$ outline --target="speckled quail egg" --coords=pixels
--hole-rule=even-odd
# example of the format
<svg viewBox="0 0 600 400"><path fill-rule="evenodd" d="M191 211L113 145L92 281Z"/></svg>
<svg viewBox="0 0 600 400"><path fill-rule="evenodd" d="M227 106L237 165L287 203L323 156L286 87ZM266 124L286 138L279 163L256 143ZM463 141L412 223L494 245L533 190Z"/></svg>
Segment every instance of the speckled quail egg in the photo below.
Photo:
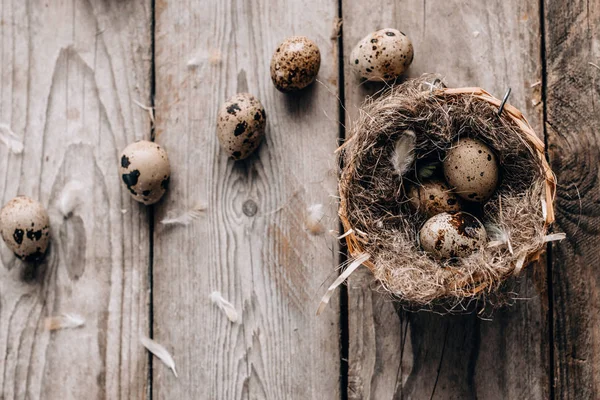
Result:
<svg viewBox="0 0 600 400"><path fill-rule="evenodd" d="M469 201L478 202L483 202L490 198L498 185L499 179L499 166L497 158L493 150L481 141L476 139L468 138L462 138L456 142L448 152L443 163L443 168L445 177L450 186L454 188L456 193L463 198Z"/></svg>
<svg viewBox="0 0 600 400"><path fill-rule="evenodd" d="M222 148L235 160L239 160L247 158L259 145L263 139L266 122L266 114L261 102L249 93L239 93L228 99L221 107L218 112L217 119L217 135Z"/></svg>
<svg viewBox="0 0 600 400"><path fill-rule="evenodd" d="M487 235L484 227L480 221L475 217L465 212L451 213L442 213L434 216L427 221L420 230L419 237L421 247L428 253L437 259L445 259L459 257L465 257L469 255L473 252L483 247L487 239Z"/></svg>
<svg viewBox="0 0 600 400"><path fill-rule="evenodd" d="M434 179L420 184L411 186L408 193L408 198L411 205L414 209L430 217L443 212L448 212L450 213L460 211L461 207L461 201L448 185L440 180Z"/></svg>
<svg viewBox="0 0 600 400"><path fill-rule="evenodd" d="M120 159L120 173L123 182L135 200L144 204L149 205L158 202L167 190L169 185L171 169L167 153L161 146L153 142L147 141L139 141L131 144L122 151Z"/></svg>
<svg viewBox="0 0 600 400"><path fill-rule="evenodd" d="M409 38L403 33L395 29L388 29L377 30L363 38L356 46L351 53L350 58L351 64L360 76L370 81L386 81L396 78L406 71L412 62L414 54L412 44Z"/></svg>
<svg viewBox="0 0 600 400"><path fill-rule="evenodd" d="M17 257L27 261L38 261L42 259L48 247L50 230L49 225L49 217L44 207L37 201L25 196L18 196L9 201L0 211L0 232L3 239L10 250L14 252Z"/></svg>
<svg viewBox="0 0 600 400"><path fill-rule="evenodd" d="M315 79L319 71L321 60L320 52L318 46L312 41L306 37L302 36L294 36L286 39L278 46L271 59L270 68L271 78L276 88L283 92L289 92L299 90L304 88L311 84Z"/></svg>

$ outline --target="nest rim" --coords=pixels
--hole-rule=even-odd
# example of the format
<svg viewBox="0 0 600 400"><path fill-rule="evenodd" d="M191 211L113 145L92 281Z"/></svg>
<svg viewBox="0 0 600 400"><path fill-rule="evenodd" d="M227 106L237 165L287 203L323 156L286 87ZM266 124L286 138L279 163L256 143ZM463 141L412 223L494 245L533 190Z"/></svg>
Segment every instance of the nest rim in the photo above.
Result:
<svg viewBox="0 0 600 400"><path fill-rule="evenodd" d="M555 221L554 201L556 193L556 177L546 159L544 142L538 137L526 118L520 110L508 103L495 97L481 87L462 87L458 88L432 87L431 94L442 97L469 96L486 102L498 108L502 107L502 111L498 118L508 118L518 129L513 130L530 146L529 151L539 162L543 171L545 204L546 204L545 216L543 231L547 233L550 225ZM338 214L344 229L343 237L345 238L349 254L353 259L357 259L363 255L369 254L365 249L365 241L356 234L361 232L352 226L348 218L347 203L348 195L347 191L352 186L348 184L352 174L347 172L355 166L351 163L344 165L338 186L340 199ZM465 298L475 298L490 286L491 282L483 280L479 282L472 281L470 287L468 281L464 281ZM523 267L539 259L544 250L543 247L526 255ZM354 134L337 149L336 153L340 153L358 136ZM367 259L361 263L368 268L371 272L375 272L376 266L372 259ZM513 268L501 278L505 282L510 276L519 275L521 269Z"/></svg>

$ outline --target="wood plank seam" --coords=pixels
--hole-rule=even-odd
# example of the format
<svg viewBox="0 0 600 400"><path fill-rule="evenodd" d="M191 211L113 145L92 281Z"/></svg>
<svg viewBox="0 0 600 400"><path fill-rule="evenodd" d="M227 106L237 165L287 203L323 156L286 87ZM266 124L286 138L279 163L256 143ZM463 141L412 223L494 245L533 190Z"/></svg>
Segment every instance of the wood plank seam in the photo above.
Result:
<svg viewBox="0 0 600 400"><path fill-rule="evenodd" d="M554 319L552 265L552 250L555 243L549 242L546 247L546 268L547 302L547 307L548 343L548 391L550 400L555 399L554 381L555 377L554 366ZM547 73L546 40L545 5L545 0L539 0L540 36L541 86L542 128L542 136L543 134L546 161L550 162L548 136L546 124L548 123L547 112Z"/></svg>
<svg viewBox="0 0 600 400"><path fill-rule="evenodd" d="M148 319L149 323L148 330L148 337L154 340L154 241L155 219L155 207L150 205L148 214L149 236L148 282L149 290ZM154 118L150 126L150 140L155 141L155 132L156 110L155 104L156 84L156 53L155 49L156 29L156 0L150 0L150 49L151 57L149 85L150 87L150 106L154 114ZM153 382L154 378L153 374L154 358L153 354L148 351L147 372L147 400L153 400Z"/></svg>
<svg viewBox="0 0 600 400"><path fill-rule="evenodd" d="M350 343L348 306L349 308L348 295L348 288L346 283L340 289L339 296L340 332L340 400L348 400L349 366L349 349ZM346 126L345 87L344 78L346 65L344 61L343 24L343 0L338 0L338 11L339 27L334 27L334 32L337 36L336 42L338 54L338 103L339 145L342 145L346 139ZM339 265L345 265L348 258L348 249L344 241L341 241L341 246L338 256ZM343 226L341 221L338 217L338 231L343 234ZM338 164L340 168L342 161L340 157Z"/></svg>

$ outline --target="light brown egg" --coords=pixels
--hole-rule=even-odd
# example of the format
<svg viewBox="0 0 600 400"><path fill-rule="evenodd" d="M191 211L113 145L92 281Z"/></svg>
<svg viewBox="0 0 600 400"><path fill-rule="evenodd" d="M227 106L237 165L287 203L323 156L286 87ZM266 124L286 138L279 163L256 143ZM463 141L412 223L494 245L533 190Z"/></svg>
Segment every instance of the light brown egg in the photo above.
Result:
<svg viewBox="0 0 600 400"><path fill-rule="evenodd" d="M171 171L168 156L165 150L156 143L148 141L139 141L131 144L125 148L121 154L120 161L120 172L122 181L134 199L139 202L148 205L158 202L167 190L169 184Z"/></svg>
<svg viewBox="0 0 600 400"><path fill-rule="evenodd" d="M50 237L49 218L46 210L39 202L25 196L18 196L7 203L0 211L0 232L3 239L9 249L18 257L27 261L38 261L42 259L48 247Z"/></svg>
<svg viewBox="0 0 600 400"><path fill-rule="evenodd" d="M460 211L461 207L461 201L448 185L440 180L436 179L424 182L419 185L414 185L410 187L408 194L409 201L413 209L430 217L443 212L450 213Z"/></svg>
<svg viewBox="0 0 600 400"><path fill-rule="evenodd" d="M443 168L445 177L449 185L454 188L457 194L466 200L476 202L484 202L492 196L498 185L499 179L499 164L494 151L480 140L469 138L462 138L456 142L448 152L443 163Z"/></svg>
<svg viewBox="0 0 600 400"><path fill-rule="evenodd" d="M487 235L483 224L475 217L470 214L463 212L459 212L454 214L444 213L436 215L428 220L421 229L419 235L420 244L423 249L437 259L445 259L459 257L465 257L477 250L483 247L487 240Z"/></svg>
<svg viewBox="0 0 600 400"><path fill-rule="evenodd" d="M351 53L350 58L350 63L361 77L371 81L388 81L396 78L406 71L412 62L414 55L413 47L409 38L403 33L395 29L388 28L371 33L362 39L356 46Z"/></svg>
<svg viewBox="0 0 600 400"><path fill-rule="evenodd" d="M263 139L266 122L266 114L261 102L249 93L239 93L228 99L221 107L218 112L217 119L217 135L222 148L235 160L240 160L246 158L257 149Z"/></svg>
<svg viewBox="0 0 600 400"><path fill-rule="evenodd" d="M276 88L283 92L288 92L300 90L311 84L315 79L320 69L321 59L319 48L315 43L306 37L302 36L294 36L286 39L278 46L271 59L270 68L271 78Z"/></svg>

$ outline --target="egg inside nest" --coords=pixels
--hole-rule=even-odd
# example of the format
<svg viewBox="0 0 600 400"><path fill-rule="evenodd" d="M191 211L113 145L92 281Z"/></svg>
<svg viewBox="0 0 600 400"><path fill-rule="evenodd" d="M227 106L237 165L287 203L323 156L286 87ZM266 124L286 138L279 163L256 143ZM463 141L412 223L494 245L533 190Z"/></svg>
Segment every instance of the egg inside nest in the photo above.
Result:
<svg viewBox="0 0 600 400"><path fill-rule="evenodd" d="M498 186L500 173L500 168L497 157L494 150L487 145L481 140L467 137L458 139L447 152L446 156L443 162L444 176L449 185L454 188L457 195L468 201L475 202L484 202L492 196Z"/></svg>

